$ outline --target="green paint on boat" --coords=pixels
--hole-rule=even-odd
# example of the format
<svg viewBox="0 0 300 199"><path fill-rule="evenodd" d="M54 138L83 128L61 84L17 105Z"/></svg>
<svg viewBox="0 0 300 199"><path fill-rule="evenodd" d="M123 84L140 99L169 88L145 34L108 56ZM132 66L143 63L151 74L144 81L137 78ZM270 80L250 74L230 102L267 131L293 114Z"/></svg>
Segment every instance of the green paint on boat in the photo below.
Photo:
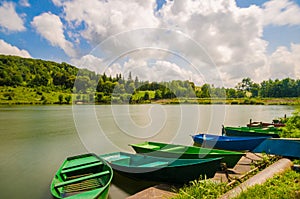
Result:
<svg viewBox="0 0 300 199"><path fill-rule="evenodd" d="M74 199L91 198L104 199L108 198L109 187L113 176L113 172L112 169L105 161L94 154L84 154L79 156L68 157L63 163L56 173L56 174L52 181L50 189L52 194L55 198L63 198Z"/></svg>
<svg viewBox="0 0 300 199"><path fill-rule="evenodd" d="M145 181L160 182L175 184L183 184L201 178L212 178L220 167L220 165L222 158L193 159L185 159L169 158L155 157L146 155L125 153L126 152L115 152L113 153L100 155L100 157L106 160L110 164L114 171L124 176L131 178Z"/></svg>
<svg viewBox="0 0 300 199"><path fill-rule="evenodd" d="M274 138L279 138L280 128L274 127L263 127L265 128L257 127L223 127L222 131L223 131L222 133L228 136L270 136Z"/></svg>
<svg viewBox="0 0 300 199"><path fill-rule="evenodd" d="M223 157L222 162L226 163L227 167L232 168L233 168L244 154L245 153L224 150L220 150L200 147L179 145L163 143L155 142L143 142L145 143L135 144L130 144L131 147L138 153L146 154L151 156L158 157L175 158L186 159L209 158L214 158Z"/></svg>

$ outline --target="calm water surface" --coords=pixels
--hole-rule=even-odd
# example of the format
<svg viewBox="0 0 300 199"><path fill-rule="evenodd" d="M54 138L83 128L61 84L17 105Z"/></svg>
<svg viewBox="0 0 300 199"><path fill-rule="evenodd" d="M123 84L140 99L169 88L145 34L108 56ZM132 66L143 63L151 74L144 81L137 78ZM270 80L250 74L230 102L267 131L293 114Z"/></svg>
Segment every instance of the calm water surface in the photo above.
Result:
<svg viewBox="0 0 300 199"><path fill-rule="evenodd" d="M117 151L134 152L127 144L141 142L145 140L151 140L184 144L192 144L192 140L189 135L201 132L220 134L222 124L235 126L248 124L250 117L255 121L264 121L268 122L277 117L289 116L294 111L295 107L289 106L258 106L236 105L232 106L214 105L142 105L84 106L0 106L0 198L15 198L46 199L51 198L49 187L53 176L64 159L68 156L89 152L100 154ZM111 187L110 199L123 198L133 193L131 187L137 187L133 181L131 185L117 182Z"/></svg>

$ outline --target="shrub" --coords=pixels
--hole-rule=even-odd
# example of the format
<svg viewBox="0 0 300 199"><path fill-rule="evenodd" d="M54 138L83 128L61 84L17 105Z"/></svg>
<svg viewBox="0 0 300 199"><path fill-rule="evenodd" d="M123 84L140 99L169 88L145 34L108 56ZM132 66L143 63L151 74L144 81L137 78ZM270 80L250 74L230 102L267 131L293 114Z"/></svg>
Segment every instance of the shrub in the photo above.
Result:
<svg viewBox="0 0 300 199"><path fill-rule="evenodd" d="M287 121L285 127L282 127L282 131L280 135L281 137L296 138L300 138L300 109L299 109L294 112L293 113L291 117L287 118Z"/></svg>

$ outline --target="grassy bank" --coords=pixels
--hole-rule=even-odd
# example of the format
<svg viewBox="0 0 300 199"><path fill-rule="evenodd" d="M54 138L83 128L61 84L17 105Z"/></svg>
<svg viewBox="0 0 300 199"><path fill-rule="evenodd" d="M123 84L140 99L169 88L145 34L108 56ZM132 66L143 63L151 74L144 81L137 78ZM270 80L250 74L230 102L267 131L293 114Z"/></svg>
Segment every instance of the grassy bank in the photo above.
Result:
<svg viewBox="0 0 300 199"><path fill-rule="evenodd" d="M219 197L224 194L231 189L235 187L241 183L245 181L259 172L272 164L278 160L278 157L274 156L272 156L264 155L262 159L258 161L254 161L252 164L252 168L251 172L250 172L242 178L237 178L229 183L220 182L214 181L210 179L206 180L196 180L192 182L188 185L186 185L178 190L177 192L178 194L172 199L199 199L203 198L208 199L214 199Z"/></svg>
<svg viewBox="0 0 300 199"><path fill-rule="evenodd" d="M186 99L177 98L175 99L170 99L156 100L152 100L152 103L167 104L218 104L222 104L241 105L300 105L300 98L237 98L217 99L206 98Z"/></svg>
<svg viewBox="0 0 300 199"><path fill-rule="evenodd" d="M244 192L238 197L235 199L267 199L272 198L285 199L283 198L289 199L293 199L300 198L300 173L292 170L291 171L287 171L286 173L279 175L277 175L271 179L267 180L268 181L261 185L254 185L256 186L250 188L245 192Z"/></svg>
<svg viewBox="0 0 300 199"><path fill-rule="evenodd" d="M255 186L250 188L245 192L244 192L239 196L235 199L255 199L253 198L262 199L276 198L281 199L293 199L300 198L300 173L292 170L290 170L283 174L277 175L270 179L265 182L264 184ZM203 198L208 199L214 199L219 197L224 194L228 191L234 187L227 186L226 183L221 183L215 182L211 180L203 180L199 181L195 181L191 182L190 186L186 186L182 188L178 191L178 195L172 199L199 199Z"/></svg>

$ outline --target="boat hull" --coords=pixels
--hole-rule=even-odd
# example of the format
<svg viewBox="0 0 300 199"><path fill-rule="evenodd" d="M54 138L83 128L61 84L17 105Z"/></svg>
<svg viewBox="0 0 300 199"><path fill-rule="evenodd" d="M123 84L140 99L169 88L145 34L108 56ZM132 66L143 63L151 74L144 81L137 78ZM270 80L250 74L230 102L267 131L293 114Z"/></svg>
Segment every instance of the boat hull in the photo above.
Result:
<svg viewBox="0 0 300 199"><path fill-rule="evenodd" d="M193 140L197 143L204 147L222 149L236 151L251 151L254 149L268 137L244 137L224 136L220 136L205 134L200 134L193 136Z"/></svg>
<svg viewBox="0 0 300 199"><path fill-rule="evenodd" d="M245 153L236 152L221 150L211 149L193 146L189 146L170 144L155 142L143 142L145 143L137 144L130 144L130 145L137 153L151 155L149 156L159 157L174 158L185 159L214 158L223 157L222 162L226 163L226 167L233 168L241 158L244 154Z"/></svg>
<svg viewBox="0 0 300 199"><path fill-rule="evenodd" d="M188 160L184 160L169 158L162 158L154 157L143 155L118 152L119 153L114 153L102 155L100 157L106 160L111 166L115 171L122 175L132 178L142 180L158 182L162 182L176 184L182 184L187 183L196 179L203 178L212 178L220 167L221 159L223 158Z"/></svg>

